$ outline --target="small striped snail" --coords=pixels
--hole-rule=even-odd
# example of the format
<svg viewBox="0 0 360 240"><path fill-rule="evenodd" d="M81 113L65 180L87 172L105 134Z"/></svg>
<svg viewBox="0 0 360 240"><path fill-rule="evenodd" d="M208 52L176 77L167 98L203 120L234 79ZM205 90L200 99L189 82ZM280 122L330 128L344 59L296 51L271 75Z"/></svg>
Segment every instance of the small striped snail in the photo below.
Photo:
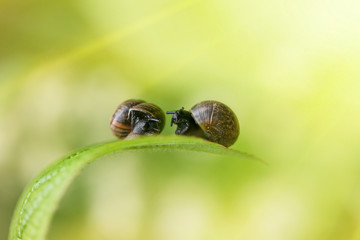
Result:
<svg viewBox="0 0 360 240"><path fill-rule="evenodd" d="M113 115L110 121L110 128L115 136L119 138L130 138L143 135L151 135L160 134L164 127L165 123L165 114L159 107L154 104L150 103L146 103L145 101L141 100L130 99L120 104Z"/></svg>
<svg viewBox="0 0 360 240"><path fill-rule="evenodd" d="M203 101L192 107L190 111L187 111L182 108L180 110L167 112L167 114L173 114L171 122L171 126L174 124L178 125L175 134L179 135L194 136L203 138L213 142L218 143L226 147L233 145L236 141L239 135L240 130L237 117L231 109L223 103L215 101Z"/></svg>

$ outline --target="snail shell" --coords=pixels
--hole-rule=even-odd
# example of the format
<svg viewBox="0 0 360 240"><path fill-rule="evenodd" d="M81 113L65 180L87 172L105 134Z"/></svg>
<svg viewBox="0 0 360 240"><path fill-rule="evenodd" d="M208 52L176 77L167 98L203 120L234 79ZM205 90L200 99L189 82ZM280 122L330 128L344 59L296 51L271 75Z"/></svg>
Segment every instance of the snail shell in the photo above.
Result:
<svg viewBox="0 0 360 240"><path fill-rule="evenodd" d="M190 111L193 118L203 131L207 139L213 142L215 142L228 147L234 144L238 137L240 132L239 123L237 118L235 114L229 107L224 104L220 102L214 101L204 101L199 103L192 107Z"/></svg>

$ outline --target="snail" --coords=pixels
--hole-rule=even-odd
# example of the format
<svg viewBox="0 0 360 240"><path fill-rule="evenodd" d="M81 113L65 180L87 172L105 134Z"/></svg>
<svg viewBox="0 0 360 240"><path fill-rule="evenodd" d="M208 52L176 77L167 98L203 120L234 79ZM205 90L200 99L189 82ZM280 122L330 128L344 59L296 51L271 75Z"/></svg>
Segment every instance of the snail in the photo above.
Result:
<svg viewBox="0 0 360 240"><path fill-rule="evenodd" d="M146 103L145 101L141 100L130 99L120 104L113 115L110 121L110 128L114 135L120 138L130 138L142 135L151 135L160 134L164 127L165 123L165 114L159 107L154 104L150 103Z"/></svg>
<svg viewBox="0 0 360 240"><path fill-rule="evenodd" d="M233 145L238 138L240 129L237 117L231 109L223 103L215 101L203 101L192 107L190 111L186 111L183 107L180 110L167 112L167 114L173 114L171 122L171 126L174 124L178 125L175 134L179 135L194 136L203 138L213 142L218 143L226 147Z"/></svg>

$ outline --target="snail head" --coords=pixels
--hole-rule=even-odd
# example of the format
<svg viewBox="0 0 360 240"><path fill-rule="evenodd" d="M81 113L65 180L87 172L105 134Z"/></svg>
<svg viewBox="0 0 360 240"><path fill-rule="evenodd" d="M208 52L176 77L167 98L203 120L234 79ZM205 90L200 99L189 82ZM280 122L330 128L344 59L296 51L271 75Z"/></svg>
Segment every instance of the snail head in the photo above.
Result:
<svg viewBox="0 0 360 240"><path fill-rule="evenodd" d="M165 113L169 114L173 114L171 121L171 124L169 125L173 126L173 124L179 124L185 116L185 114L186 116L185 111L183 106L181 109L174 111L169 111Z"/></svg>

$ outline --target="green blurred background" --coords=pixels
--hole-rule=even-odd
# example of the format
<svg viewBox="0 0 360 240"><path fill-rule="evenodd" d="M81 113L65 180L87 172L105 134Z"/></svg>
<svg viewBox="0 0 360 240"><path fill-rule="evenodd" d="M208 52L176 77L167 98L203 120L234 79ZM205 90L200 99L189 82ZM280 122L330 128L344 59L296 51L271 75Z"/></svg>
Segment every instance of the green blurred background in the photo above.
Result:
<svg viewBox="0 0 360 240"><path fill-rule="evenodd" d="M360 123L360 1L308 0L234 1L224 0L155 1L74 0L52 1L31 0L25 1L1 0L0 8L0 239L6 239L13 209L24 186L45 167L60 157L85 146L115 139L109 129L109 119L118 104L129 98L138 98L155 103L165 110L191 107L197 102L208 99L218 100L230 106L238 116L242 133L233 148L252 153L268 161L269 167L253 162L207 154L179 152L134 152L108 157L91 165L78 177L65 196L51 225L49 239L197 240L201 239L226 240L360 239ZM163 134L173 134L175 129L169 127L169 116Z"/></svg>

